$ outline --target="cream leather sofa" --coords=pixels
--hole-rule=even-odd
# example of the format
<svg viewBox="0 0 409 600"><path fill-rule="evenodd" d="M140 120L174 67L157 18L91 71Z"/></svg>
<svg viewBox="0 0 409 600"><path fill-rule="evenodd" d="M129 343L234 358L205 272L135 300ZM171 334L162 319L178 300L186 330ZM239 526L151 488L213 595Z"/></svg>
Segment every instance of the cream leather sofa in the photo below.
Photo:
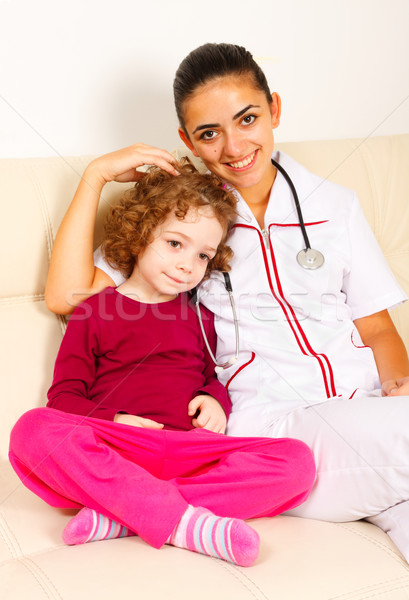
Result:
<svg viewBox="0 0 409 600"><path fill-rule="evenodd" d="M1 600L40 599L77 600L95 598L106 600L119 598L201 600L233 598L237 600L362 600L372 598L393 600L409 598L409 567L386 534L367 522L330 523L283 516L253 522L262 539L260 556L255 565L247 569L234 567L224 562L166 546L158 551L148 546L137 537L93 543L77 547L67 547L62 543L61 533L73 512L51 508L25 489L14 474L7 460L8 437L12 425L25 410L44 404L52 375L53 363L65 326L65 320L48 312L44 300L44 289L53 238L88 159L84 157L43 159L0 160L1 230L1 347L2 396L0 407L0 594ZM396 275L409 293L409 135L367 139L283 144L279 147L317 173L357 190L367 216ZM409 303L392 314L401 334L409 347ZM119 184L113 184L104 192L95 244L102 240L100 222L108 204L121 191Z"/></svg>

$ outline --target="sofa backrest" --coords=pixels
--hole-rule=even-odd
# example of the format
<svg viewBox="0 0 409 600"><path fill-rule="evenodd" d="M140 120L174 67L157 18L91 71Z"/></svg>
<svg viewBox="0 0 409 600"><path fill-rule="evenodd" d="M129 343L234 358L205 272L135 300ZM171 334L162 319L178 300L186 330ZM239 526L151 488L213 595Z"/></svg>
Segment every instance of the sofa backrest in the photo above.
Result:
<svg viewBox="0 0 409 600"><path fill-rule="evenodd" d="M0 357L2 399L0 405L0 459L6 461L9 433L13 424L24 411L46 403L46 392L51 382L54 361L65 327L65 319L48 312L44 300L44 291L53 238L78 184L81 174L91 157L55 157L34 159L0 159L0 194L4 212L1 220L0 253L2 260L0 306L0 328L1 334ZM278 144L278 147L319 175L356 190L368 219L392 268L405 291L409 293L409 135L356 140L319 141ZM110 184L104 190L99 212L95 240L96 247L101 241L103 234L102 223L108 208L125 189L121 184ZM392 311L392 316L408 348L409 346L409 303Z"/></svg>

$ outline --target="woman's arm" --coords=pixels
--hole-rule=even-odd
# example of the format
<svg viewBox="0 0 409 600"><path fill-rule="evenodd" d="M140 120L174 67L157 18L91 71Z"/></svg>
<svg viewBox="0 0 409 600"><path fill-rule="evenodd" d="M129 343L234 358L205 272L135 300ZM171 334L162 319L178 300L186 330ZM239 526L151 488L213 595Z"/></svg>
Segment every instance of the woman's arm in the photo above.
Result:
<svg viewBox="0 0 409 600"><path fill-rule="evenodd" d="M96 274L93 259L93 235L100 195L105 184L92 162L87 168L84 173L75 195L58 231L53 248L45 293L47 306L53 313L68 314L83 300L94 293L94 278ZM95 292L105 288L103 274L101 270L95 281L96 286Z"/></svg>
<svg viewBox="0 0 409 600"><path fill-rule="evenodd" d="M105 184L110 181L125 182L136 182L143 174L135 169L144 165L155 165L175 175L177 171L173 168L176 159L166 151L141 144L137 144L121 150L104 155L92 161L85 171L72 202L60 226L54 244L45 293L47 306L53 312L69 315L79 303L91 295L114 283L110 277L102 271L94 267L93 256L93 236L100 196Z"/></svg>
<svg viewBox="0 0 409 600"><path fill-rule="evenodd" d="M358 319L354 321L363 343L371 348L373 352L379 375L380 381L382 385L382 391L384 395L409 395L409 361L407 352L404 344L397 331L387 310L384 310L372 315Z"/></svg>

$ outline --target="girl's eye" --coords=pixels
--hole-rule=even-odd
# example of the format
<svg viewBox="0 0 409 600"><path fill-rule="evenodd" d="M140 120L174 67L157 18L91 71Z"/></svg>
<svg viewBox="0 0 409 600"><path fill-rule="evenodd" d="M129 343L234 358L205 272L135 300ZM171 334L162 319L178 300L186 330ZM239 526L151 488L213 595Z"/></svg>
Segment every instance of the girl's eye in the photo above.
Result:
<svg viewBox="0 0 409 600"><path fill-rule="evenodd" d="M175 240L171 240L167 243L173 248L179 248L181 247L181 243Z"/></svg>
<svg viewBox="0 0 409 600"><path fill-rule="evenodd" d="M200 139L208 140L212 140L217 135L215 131L211 130L206 130L208 131L203 132L201 136L200 135Z"/></svg>
<svg viewBox="0 0 409 600"><path fill-rule="evenodd" d="M246 125L250 125L250 124L254 123L257 118L257 116L253 115L247 115L242 119L242 123Z"/></svg>
<svg viewBox="0 0 409 600"><path fill-rule="evenodd" d="M209 261L210 259L210 257L204 253L200 253L199 256L200 260L203 261Z"/></svg>

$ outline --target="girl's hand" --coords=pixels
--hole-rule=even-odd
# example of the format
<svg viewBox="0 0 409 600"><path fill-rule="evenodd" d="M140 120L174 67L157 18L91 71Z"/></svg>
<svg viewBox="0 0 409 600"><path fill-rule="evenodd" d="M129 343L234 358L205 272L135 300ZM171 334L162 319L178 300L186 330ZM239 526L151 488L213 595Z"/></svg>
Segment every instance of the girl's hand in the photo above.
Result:
<svg viewBox="0 0 409 600"><path fill-rule="evenodd" d="M127 425L138 427L153 429L163 429L164 425L153 420L129 414L117 413L114 418L114 422Z"/></svg>
<svg viewBox="0 0 409 600"><path fill-rule="evenodd" d="M188 415L193 417L192 422L193 426L206 429L214 432L223 434L225 431L227 423L226 415L220 403L212 396L203 394L197 396L191 400L188 406ZM195 416L198 411L199 415Z"/></svg>
<svg viewBox="0 0 409 600"><path fill-rule="evenodd" d="M382 384L382 396L404 396L409 395L409 376L396 380L391 379L386 381Z"/></svg>
<svg viewBox="0 0 409 600"><path fill-rule="evenodd" d="M154 165L168 172L173 175L179 175L173 165L177 162L173 156L165 150L139 143L114 152L103 155L93 160L86 169L86 173L96 176L102 184L112 181L123 182L131 182L136 181L142 177L143 174L135 169L147 165ZM87 178L84 173L84 178Z"/></svg>

